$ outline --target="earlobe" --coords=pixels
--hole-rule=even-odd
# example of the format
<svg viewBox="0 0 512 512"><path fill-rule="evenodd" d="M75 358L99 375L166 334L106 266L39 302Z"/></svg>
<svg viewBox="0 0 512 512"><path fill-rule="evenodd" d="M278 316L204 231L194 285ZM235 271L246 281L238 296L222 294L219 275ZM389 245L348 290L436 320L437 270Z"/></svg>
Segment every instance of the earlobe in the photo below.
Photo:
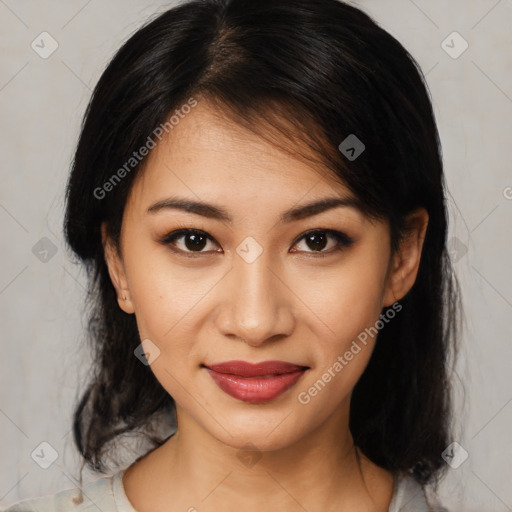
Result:
<svg viewBox="0 0 512 512"><path fill-rule="evenodd" d="M429 217L427 212L424 208L420 207L410 213L406 221L407 229L401 242L399 249L393 257L390 271L387 280L383 306L388 307L405 296L415 283L419 268L424 241L428 224Z"/></svg>
<svg viewBox="0 0 512 512"><path fill-rule="evenodd" d="M125 312L129 314L134 313L134 308L131 299L130 293L122 259L119 252L110 238L108 238L106 224L102 222L101 229L102 241L105 259L108 269L111 281L116 291L119 307Z"/></svg>

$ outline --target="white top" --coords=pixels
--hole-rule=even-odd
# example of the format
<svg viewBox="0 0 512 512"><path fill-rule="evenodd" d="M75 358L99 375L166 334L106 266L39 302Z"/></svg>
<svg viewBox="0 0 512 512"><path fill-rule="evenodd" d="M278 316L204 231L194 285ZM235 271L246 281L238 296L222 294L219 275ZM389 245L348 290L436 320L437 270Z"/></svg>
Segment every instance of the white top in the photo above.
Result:
<svg viewBox="0 0 512 512"><path fill-rule="evenodd" d="M82 487L83 499L82 503L77 503L79 496L79 488L73 488L61 491L54 495L49 495L20 501L3 510L5 512L96 512L100 510L106 512L137 512L126 496L122 481L122 477L125 470L121 470L112 476L100 478ZM411 478L395 479L395 488L388 512L435 512L435 509L428 505L422 487Z"/></svg>

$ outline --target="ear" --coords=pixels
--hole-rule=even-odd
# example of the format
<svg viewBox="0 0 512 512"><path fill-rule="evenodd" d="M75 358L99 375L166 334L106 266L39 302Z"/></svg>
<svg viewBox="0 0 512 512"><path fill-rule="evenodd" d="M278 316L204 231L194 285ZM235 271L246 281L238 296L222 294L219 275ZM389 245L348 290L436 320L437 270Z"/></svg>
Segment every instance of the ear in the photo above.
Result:
<svg viewBox="0 0 512 512"><path fill-rule="evenodd" d="M105 260L107 264L110 277L113 285L116 290L118 303L121 309L126 313L131 314L135 311L131 299L129 287L124 268L123 262L118 250L112 240L107 234L106 224L104 221L101 226L102 243L103 245Z"/></svg>
<svg viewBox="0 0 512 512"><path fill-rule="evenodd" d="M415 283L420 263L421 255L429 218L427 211L421 207L411 212L406 219L406 230L398 250L392 259L388 273L383 305L385 307L391 306L395 302L405 296Z"/></svg>

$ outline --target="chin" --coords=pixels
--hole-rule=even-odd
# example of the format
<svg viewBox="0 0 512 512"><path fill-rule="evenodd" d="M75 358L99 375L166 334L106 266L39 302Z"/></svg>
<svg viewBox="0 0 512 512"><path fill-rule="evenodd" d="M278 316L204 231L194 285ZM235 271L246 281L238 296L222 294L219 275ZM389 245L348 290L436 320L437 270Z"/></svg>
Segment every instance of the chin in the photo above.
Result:
<svg viewBox="0 0 512 512"><path fill-rule="evenodd" d="M306 434L298 423L294 414L290 414L290 410L284 409L275 410L266 414L263 409L253 412L244 414L228 415L218 418L220 424L209 419L207 428L218 441L237 450L249 450L254 449L262 452L277 451L288 447L298 441ZM220 425L227 425L225 429Z"/></svg>

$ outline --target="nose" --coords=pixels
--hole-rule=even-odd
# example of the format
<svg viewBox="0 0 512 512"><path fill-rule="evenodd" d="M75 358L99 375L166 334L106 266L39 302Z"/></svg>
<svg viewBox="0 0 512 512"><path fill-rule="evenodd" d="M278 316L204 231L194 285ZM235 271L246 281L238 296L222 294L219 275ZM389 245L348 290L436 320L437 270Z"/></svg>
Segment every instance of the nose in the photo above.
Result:
<svg viewBox="0 0 512 512"><path fill-rule="evenodd" d="M223 300L216 318L217 329L225 336L243 341L251 346L258 346L287 337L293 332L295 321L293 310L293 294L283 281L283 277L279 271L270 269L268 259L264 256L265 252L254 262L248 263L241 257L235 255L233 267L227 276L224 286Z"/></svg>

